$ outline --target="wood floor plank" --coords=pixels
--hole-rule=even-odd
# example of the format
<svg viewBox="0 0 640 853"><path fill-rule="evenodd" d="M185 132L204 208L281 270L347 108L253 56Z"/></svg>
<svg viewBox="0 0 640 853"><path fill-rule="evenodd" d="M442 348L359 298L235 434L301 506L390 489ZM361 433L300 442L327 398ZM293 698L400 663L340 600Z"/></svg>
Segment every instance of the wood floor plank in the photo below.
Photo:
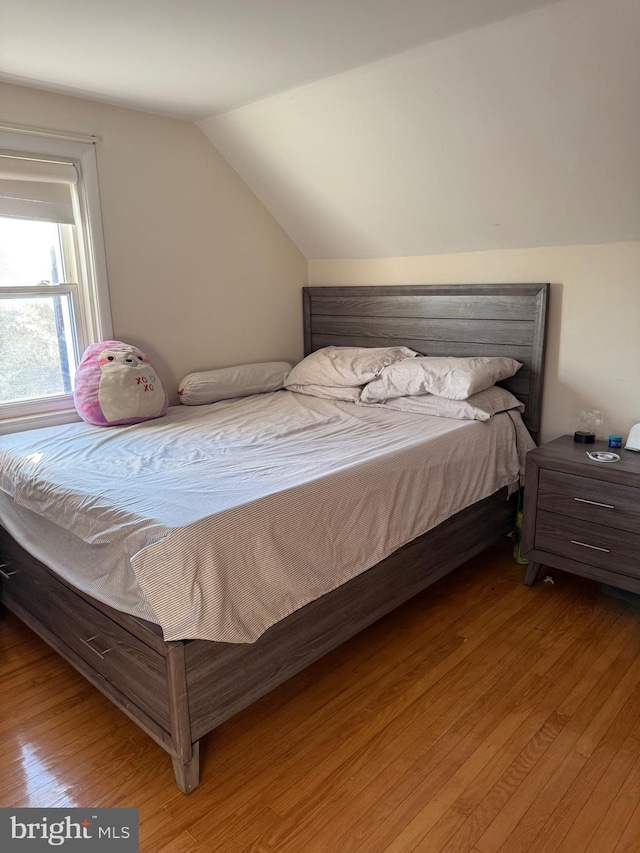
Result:
<svg viewBox="0 0 640 853"><path fill-rule="evenodd" d="M305 824L309 825L315 814L320 822L325 821L327 797L340 809L348 795L351 810L362 814L361 822L367 822L366 831L363 826L347 828L352 838L366 837L366 843L370 849L372 832L385 809L393 808L395 795L404 800L405 790L413 790L421 772L419 765L430 761L438 765L447 754L473 727L477 715L470 704L466 708L458 697L454 705L456 712L452 717L450 703L451 688L443 691L447 702L431 735L423 731L419 748L394 742L385 750L376 744L374 761L370 760L359 770L350 765L346 769L345 777L347 786L356 783L360 789L356 798L341 789L339 778L331 780L326 789L313 792L314 801L304 800ZM339 815L333 813L329 830L331 839L325 837L318 827L314 827L312 849L322 849L322 845L335 842L335 834L341 823ZM495 697L503 695L500 689L495 690L478 680L480 662L486 653L475 648L479 660L470 659L469 664L474 681L480 685L479 697L486 693ZM514 668L512 659L504 662L505 673L510 680L517 680L518 670ZM467 702L479 700L464 682L460 694ZM455 729L455 720L463 718L462 730L450 738L442 736L448 729ZM390 792L392 781L403 778L404 787ZM526 630L528 620L520 618L516 630ZM499 645L492 645L491 652L499 657L502 653ZM376 771L376 782L367 785L367 777ZM440 754L429 754L429 746L436 744ZM399 722L401 732L411 731L412 726L403 726L401 718ZM507 632L512 638L514 626L507 624ZM345 849L346 839L340 838L339 845ZM271 846L283 843L275 839L271 839ZM432 776L432 784L438 786L438 779ZM427 711L430 717L434 717L434 708ZM444 722L444 730L437 723L441 718ZM514 654L523 653L516 647L512 650ZM388 725L384 735L389 735L391 729ZM391 774L385 762L393 767ZM536 622L535 612L530 618ZM286 824L280 831L288 831ZM378 766L383 758L383 767Z"/></svg>
<svg viewBox="0 0 640 853"><path fill-rule="evenodd" d="M584 848L585 853L600 853L604 850L615 850L622 838L638 806L638 793L640 789L640 758L638 758L620 787L616 796L593 835Z"/></svg>
<svg viewBox="0 0 640 853"><path fill-rule="evenodd" d="M568 793L561 801L531 848L531 853L569 853L585 847L614 801L621 787L640 755L640 741L633 737L627 737L617 748L610 744L600 752L593 755Z"/></svg>
<svg viewBox="0 0 640 853"><path fill-rule="evenodd" d="M460 790L464 790L470 778L473 779L477 774L473 765L465 764L462 769L468 772L455 774L451 781L459 783L451 791L451 782L443 786L444 792L450 795L443 801L442 790L431 797L429 805L422 810L415 820L410 822L384 850L393 853L398 853L404 849L413 851L419 841L424 840L427 833L447 811L451 806ZM520 774L514 773L510 776L513 790L517 789L521 778L525 777L530 768L549 747L562 727L563 721L553 717L547 725L542 727L530 743L526 755L526 759L517 766Z"/></svg>
<svg viewBox="0 0 640 853"><path fill-rule="evenodd" d="M544 732L562 693L568 689L559 678L545 694L541 681L536 682L536 689L540 702L502 747L496 749L490 759L457 799L422 840L421 844L436 852L444 848L450 853L460 853L468 848L501 809L502 799L508 798L503 785L499 790L500 796L485 799L503 775L522 753L525 764L531 764L533 754L544 747L544 738L532 751L531 746L536 744L538 731ZM562 652L562 669L556 667L555 674L560 677L563 671L575 678L587 668L599 641L605 630L611 630L611 621L609 615L601 614L603 618L599 624L589 623L587 628L573 640L567 632L561 632L561 641L554 647L548 647L547 654ZM451 833L451 827L455 827L455 832Z"/></svg>
<svg viewBox="0 0 640 853"><path fill-rule="evenodd" d="M625 828L625 830L612 853L637 853L639 847L640 831L640 805L637 806Z"/></svg>
<svg viewBox="0 0 640 853"><path fill-rule="evenodd" d="M469 818L453 837L445 849L450 853L466 850L482 833L504 806L513 792L514 780L520 779L524 768L532 766L532 757L539 755L540 749L544 751L546 740L538 737L537 732L544 733L554 712L563 697L589 668L605 630L610 630L611 614L600 613L600 625L588 621L582 633L572 635L563 628L559 632L558 643L547 643L547 656L552 655L557 661L554 671L557 679L553 688L541 700L540 704L504 747L496 752L492 759L454 804L447 820L457 823L460 812L468 814ZM623 634L624 642L632 634L630 629ZM545 659L540 657L538 664Z"/></svg>
<svg viewBox="0 0 640 853"><path fill-rule="evenodd" d="M540 833L531 846L531 853L552 853L561 849L568 853L579 848L580 843L593 832L638 756L639 740L631 734L640 716L640 685L636 687L622 707L566 795L560 800Z"/></svg>
<svg viewBox="0 0 640 853"><path fill-rule="evenodd" d="M514 829L507 838L500 849L500 853L524 853L529 850L543 827L554 810L558 800L562 799L585 765L587 758L578 751L573 750L568 753L558 768L544 785Z"/></svg>
<svg viewBox="0 0 640 853"><path fill-rule="evenodd" d="M159 847L157 846L153 848L157 853L192 853L197 846L197 842L189 832L186 831L181 833L166 844Z"/></svg>
<svg viewBox="0 0 640 853"><path fill-rule="evenodd" d="M539 728L556 712L562 707L563 697L589 675L594 660L599 660L602 645L607 643L607 637L623 635L620 642L625 642L632 632L630 628L623 632L624 626L613 626L608 614L601 614L601 618L588 622L581 633L572 640L565 635L545 656L538 659L535 669L548 672L552 667L554 685L542 698L534 712L504 748L496 753L492 760L458 799L454 805L458 809L470 814L494 786L501 776ZM540 694L541 686L536 682L536 689Z"/></svg>
<svg viewBox="0 0 640 853"><path fill-rule="evenodd" d="M271 833L281 824L283 819L270 808L256 809L250 820L244 819L237 821L231 820L225 826L221 827L212 813L205 821L200 821L192 831L204 847L212 853L228 853L233 850L239 851L265 851L262 841L266 834Z"/></svg>
<svg viewBox="0 0 640 853"><path fill-rule="evenodd" d="M484 853L496 853L503 845L528 808L534 803L549 779L570 751L574 749L580 737L585 731L620 679L624 677L632 662L640 652L640 632L627 642L605 674L572 717L563 716L565 723L549 748L531 770L496 818L475 844Z"/></svg>
<svg viewBox="0 0 640 853"><path fill-rule="evenodd" d="M474 694L469 692L482 683L481 679L502 659L504 666L509 665L503 660L510 650L497 646L493 651L492 659L488 663L484 652L477 653L477 647L464 643L465 655L459 654L462 646L458 645L425 675L424 671L416 673L412 681L404 690L399 700L389 701L389 694L376 690L375 701L381 710L376 714L375 727L368 732L369 737L383 729L389 733L394 722L404 737L409 728L414 715L421 715L425 712L424 697L428 692L433 717L438 713L434 706L439 697L444 697L445 706L438 718L453 706L459 714L465 709L462 702L470 700ZM273 804L277 811L284 814L299 806L306 795L304 789L299 785L290 790L286 796L278 798ZM307 777L305 781L309 787L314 787L314 781L321 782L331 776L337 758L332 754L327 760L328 768L314 768L313 773L315 780ZM359 727L359 740L362 740L363 727ZM394 680L398 677L393 672L392 676ZM369 701L374 702L374 694Z"/></svg>
<svg viewBox="0 0 640 853"><path fill-rule="evenodd" d="M392 801L398 792L398 785L391 795L385 796L368 812L363 815L360 824L367 820L369 836L372 827L384 820L383 816L393 805ZM520 699L527 695L529 689L536 690L536 694L540 698L543 681L538 676L528 672L525 678L525 683L516 688L516 694L521 693ZM443 769L443 774L452 773L455 768L448 759ZM404 816L396 814L395 818L389 818L393 821L406 820L406 813ZM535 660L535 646L530 646L531 656ZM415 790L425 797L426 792L419 788ZM527 678L531 678L530 687L526 684ZM436 777L435 782L436 786L441 783ZM393 830L389 827L389 834L393 834ZM401 807L406 809L408 803ZM366 849L364 844L361 849Z"/></svg>

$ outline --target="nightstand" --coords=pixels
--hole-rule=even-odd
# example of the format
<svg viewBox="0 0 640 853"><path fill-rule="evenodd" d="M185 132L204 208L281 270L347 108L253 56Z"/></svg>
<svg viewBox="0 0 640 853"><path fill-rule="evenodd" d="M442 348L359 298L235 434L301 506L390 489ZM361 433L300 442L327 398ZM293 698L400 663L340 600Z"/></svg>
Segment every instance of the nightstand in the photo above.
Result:
<svg viewBox="0 0 640 853"><path fill-rule="evenodd" d="M583 576L635 593L640 593L640 453L621 449L616 451L621 457L620 462L599 463L589 459L586 452L594 450L609 450L607 442L597 441L591 445L575 443L572 436L564 436L528 452L526 463L521 554L530 561L523 582L532 585L541 564Z"/></svg>

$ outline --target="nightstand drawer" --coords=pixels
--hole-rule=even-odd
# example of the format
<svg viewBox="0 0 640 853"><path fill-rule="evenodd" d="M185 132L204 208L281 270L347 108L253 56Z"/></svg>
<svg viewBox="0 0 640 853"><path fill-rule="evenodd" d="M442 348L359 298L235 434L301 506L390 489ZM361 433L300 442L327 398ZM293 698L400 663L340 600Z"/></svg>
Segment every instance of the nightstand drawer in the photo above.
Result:
<svg viewBox="0 0 640 853"><path fill-rule="evenodd" d="M640 579L640 535L539 510L537 517L535 536L535 549L569 558L585 564L610 570Z"/></svg>
<svg viewBox="0 0 640 853"><path fill-rule="evenodd" d="M633 487L541 468L538 489L538 508L545 510L634 533L640 532L640 490Z"/></svg>

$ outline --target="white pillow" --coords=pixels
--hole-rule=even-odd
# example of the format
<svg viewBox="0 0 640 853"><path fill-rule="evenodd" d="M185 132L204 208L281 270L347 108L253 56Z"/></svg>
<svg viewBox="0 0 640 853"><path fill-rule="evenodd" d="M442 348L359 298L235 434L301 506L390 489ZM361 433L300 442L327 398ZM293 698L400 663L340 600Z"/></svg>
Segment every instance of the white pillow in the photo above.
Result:
<svg viewBox="0 0 640 853"><path fill-rule="evenodd" d="M427 393L454 400L463 400L474 394L492 386L497 382L515 374L522 365L513 359L505 357L475 357L463 358L426 356L402 361L385 367L379 377L367 384L362 393L362 401L367 402L381 401L391 398L419 395Z"/></svg>
<svg viewBox="0 0 640 853"><path fill-rule="evenodd" d="M283 387L284 381L291 368L290 364L282 362L270 362L241 365L201 372L195 372L185 376L179 384L178 393L182 403L188 405L200 405L227 399L236 398L277 390Z"/></svg>
<svg viewBox="0 0 640 853"><path fill-rule="evenodd" d="M361 389L360 387L333 386L321 385L287 385L287 390L294 392L327 399L331 399L343 401L354 402L359 400Z"/></svg>
<svg viewBox="0 0 640 853"><path fill-rule="evenodd" d="M418 355L412 350L403 346L378 348L329 346L311 353L295 366L287 378L285 387L308 385L340 387L352 387L361 386L377 377L386 366L398 361Z"/></svg>
<svg viewBox="0 0 640 853"><path fill-rule="evenodd" d="M367 405L378 406L399 411L458 419L486 421L493 415L506 410L515 409L524 412L524 404L508 391L500 387L494 386L471 396L465 400L454 400L429 394L392 398L380 403L371 403Z"/></svg>

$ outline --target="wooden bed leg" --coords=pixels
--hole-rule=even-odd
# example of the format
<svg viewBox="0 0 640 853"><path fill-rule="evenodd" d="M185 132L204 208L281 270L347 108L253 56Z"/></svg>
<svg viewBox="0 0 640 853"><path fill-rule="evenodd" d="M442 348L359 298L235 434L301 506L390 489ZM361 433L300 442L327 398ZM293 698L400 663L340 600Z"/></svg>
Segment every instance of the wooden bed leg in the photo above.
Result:
<svg viewBox="0 0 640 853"><path fill-rule="evenodd" d="M172 757L174 772L177 785L183 793L188 794L199 785L199 741L192 742L185 659L184 643L170 643L166 660L172 737L175 753Z"/></svg>
<svg viewBox="0 0 640 853"><path fill-rule="evenodd" d="M524 584L528 585L532 585L535 581L538 572L541 564L536 562L530 562L526 571L524 578Z"/></svg>
<svg viewBox="0 0 640 853"><path fill-rule="evenodd" d="M190 761L184 762L178 757L172 757L173 767L177 786L185 795L194 790L199 784L199 742L192 744L192 756Z"/></svg>

